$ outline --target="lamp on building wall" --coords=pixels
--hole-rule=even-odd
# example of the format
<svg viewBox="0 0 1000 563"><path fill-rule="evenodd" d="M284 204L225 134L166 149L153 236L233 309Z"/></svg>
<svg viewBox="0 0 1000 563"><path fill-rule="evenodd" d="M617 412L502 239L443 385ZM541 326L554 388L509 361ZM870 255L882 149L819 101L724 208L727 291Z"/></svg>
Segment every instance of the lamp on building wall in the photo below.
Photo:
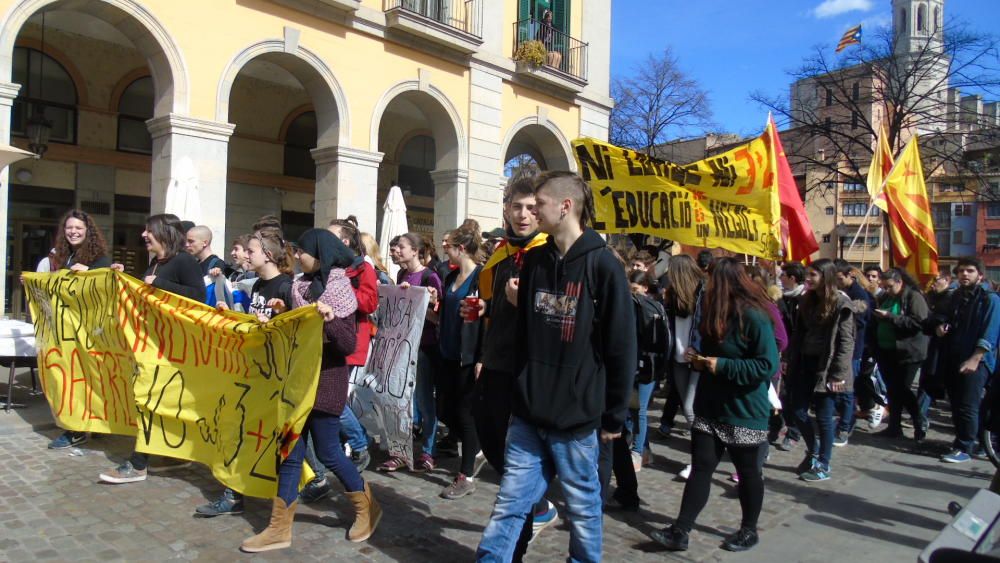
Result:
<svg viewBox="0 0 1000 563"><path fill-rule="evenodd" d="M45 15L43 11L41 26L41 52L38 77L39 91L38 102L33 104L33 111L27 122L26 130L29 141L29 150L37 155L37 158L41 158L47 150L47 145L52 129L52 122L45 117L45 113L44 94L45 28Z"/></svg>

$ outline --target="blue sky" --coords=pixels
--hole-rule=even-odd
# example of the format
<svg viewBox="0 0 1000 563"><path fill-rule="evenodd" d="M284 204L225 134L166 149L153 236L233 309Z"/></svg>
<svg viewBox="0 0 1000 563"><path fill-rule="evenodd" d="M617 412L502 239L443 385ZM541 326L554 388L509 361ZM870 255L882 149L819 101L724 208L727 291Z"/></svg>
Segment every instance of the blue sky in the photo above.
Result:
<svg viewBox="0 0 1000 563"><path fill-rule="evenodd" d="M651 52L669 46L679 61L681 68L709 93L717 131L753 134L763 130L767 111L749 100L750 91L761 90L769 94L787 94L790 82L787 72L796 68L816 45L825 45L831 54L844 30L860 23L867 29L888 24L891 18L891 0L695 0L613 0L612 77L625 74ZM980 32L1000 35L1000 19L997 15L999 0L950 0L945 3L945 19L958 18Z"/></svg>

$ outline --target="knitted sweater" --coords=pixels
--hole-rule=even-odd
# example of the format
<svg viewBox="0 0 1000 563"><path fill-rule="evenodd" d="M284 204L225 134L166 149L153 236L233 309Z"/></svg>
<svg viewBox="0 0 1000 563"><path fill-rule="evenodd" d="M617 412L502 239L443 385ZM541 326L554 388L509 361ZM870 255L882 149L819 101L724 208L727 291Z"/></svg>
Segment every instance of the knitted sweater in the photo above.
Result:
<svg viewBox="0 0 1000 563"><path fill-rule="evenodd" d="M357 300L343 269L334 269L330 273L324 292L317 301L330 305L339 317L324 323L323 332L324 339L319 380L313 410L339 416L343 411L347 396L350 369L347 363L347 357L355 350L357 338L354 314L357 308ZM296 307L306 306L312 303L308 301L308 283L300 279L293 282L292 299Z"/></svg>

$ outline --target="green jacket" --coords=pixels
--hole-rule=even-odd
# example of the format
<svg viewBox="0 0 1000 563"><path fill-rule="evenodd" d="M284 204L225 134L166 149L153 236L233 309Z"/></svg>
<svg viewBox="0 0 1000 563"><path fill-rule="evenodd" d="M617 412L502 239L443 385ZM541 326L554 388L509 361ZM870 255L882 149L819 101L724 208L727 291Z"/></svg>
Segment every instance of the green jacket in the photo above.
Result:
<svg viewBox="0 0 1000 563"><path fill-rule="evenodd" d="M730 328L722 342L717 343L703 336L701 354L708 357L717 357L716 372L712 374L704 372L699 379L694 408L696 416L736 426L758 430L767 430L771 407L768 397L768 390L771 377L778 369L779 357L771 318L767 312L751 309L744 312L742 331L736 322L731 323Z"/></svg>

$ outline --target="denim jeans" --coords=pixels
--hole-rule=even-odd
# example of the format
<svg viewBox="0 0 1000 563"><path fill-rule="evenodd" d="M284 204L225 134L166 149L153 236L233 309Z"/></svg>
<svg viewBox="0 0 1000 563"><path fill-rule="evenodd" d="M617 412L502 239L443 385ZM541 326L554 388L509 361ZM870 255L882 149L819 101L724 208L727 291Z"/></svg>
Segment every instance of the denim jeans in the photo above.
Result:
<svg viewBox="0 0 1000 563"><path fill-rule="evenodd" d="M852 390L848 392L838 393L835 400L836 404L836 409L839 419L836 429L837 432L846 433L853 432L855 424L855 394ZM852 360L852 376L855 383L860 372L861 360Z"/></svg>
<svg viewBox="0 0 1000 563"><path fill-rule="evenodd" d="M527 514L543 496L553 478L558 475L566 501L566 515L570 528L569 560L575 562L601 561L603 525L601 486L598 474L599 445L596 431L583 434L542 430L515 416L509 426L505 458L506 465L494 509L477 550L477 561L510 562Z"/></svg>
<svg viewBox="0 0 1000 563"><path fill-rule="evenodd" d="M638 408L636 416L632 418L633 423L632 428L634 438L631 450L642 455L647 441L648 419L648 409L655 386L655 382L651 381L648 383L638 383L636 391L638 398Z"/></svg>
<svg viewBox="0 0 1000 563"><path fill-rule="evenodd" d="M300 438L288 456L281 464L278 471L278 496L289 505L298 498L298 487L306 450L305 436L309 436L313 439L319 461L337 477L349 493L363 490L364 482L356 468L344 452L339 442L340 424L339 416L313 410L310 414L303 429L303 438Z"/></svg>
<svg viewBox="0 0 1000 563"><path fill-rule="evenodd" d="M816 456L820 467L829 471L832 454L835 425L833 418L834 414L837 394L831 393L811 393L811 402L815 411L816 425L819 431L818 437L808 414L809 399L806 399L805 407L796 410L796 414L799 418L799 428L804 440L808 452Z"/></svg>
<svg viewBox="0 0 1000 563"><path fill-rule="evenodd" d="M951 401L952 417L956 435L954 447L968 454L972 454L979 435L979 421L980 407L984 390L989 375L984 361L980 363L975 372L965 375L960 374L956 366L949 378L949 397Z"/></svg>
<svg viewBox="0 0 1000 563"><path fill-rule="evenodd" d="M352 451L362 451L368 448L369 440L365 429L348 405L345 405L343 412L340 418L341 430L341 436L350 446Z"/></svg>
<svg viewBox="0 0 1000 563"><path fill-rule="evenodd" d="M414 404L419 418L423 441L422 448L423 453L433 456L437 425L437 412L434 389L434 380L435 372L438 368L437 361L437 354L433 351L427 351L422 347L418 353L418 358L414 396Z"/></svg>

